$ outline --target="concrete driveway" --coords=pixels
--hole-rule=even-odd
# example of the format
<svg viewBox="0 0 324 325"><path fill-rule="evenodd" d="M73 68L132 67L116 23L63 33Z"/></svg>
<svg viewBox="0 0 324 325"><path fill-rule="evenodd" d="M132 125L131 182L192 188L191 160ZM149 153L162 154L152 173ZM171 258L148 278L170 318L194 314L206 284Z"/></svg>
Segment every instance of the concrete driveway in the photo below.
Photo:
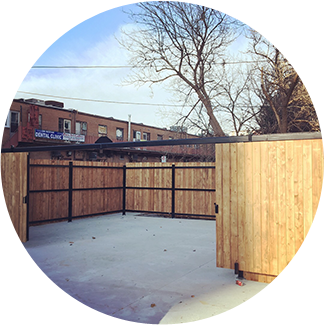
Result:
<svg viewBox="0 0 324 325"><path fill-rule="evenodd" d="M228 310L244 302L266 287L266 284L249 281L245 281L246 285L242 287L235 284L235 276L233 270L216 268L216 238L215 221L204 220L171 219L167 218L143 216L135 213L127 213L126 217L118 214L75 220L71 223L64 222L30 227L30 240L24 245L30 255L43 272L57 285L71 296L86 305L100 312L123 320L153 324L163 323L169 324L189 322L210 317Z"/></svg>

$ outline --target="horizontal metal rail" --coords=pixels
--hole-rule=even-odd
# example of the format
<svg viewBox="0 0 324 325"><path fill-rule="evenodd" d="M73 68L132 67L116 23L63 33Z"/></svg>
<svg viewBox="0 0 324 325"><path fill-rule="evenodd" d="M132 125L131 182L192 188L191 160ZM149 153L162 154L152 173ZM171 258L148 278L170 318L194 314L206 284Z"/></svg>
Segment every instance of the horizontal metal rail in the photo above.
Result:
<svg viewBox="0 0 324 325"><path fill-rule="evenodd" d="M171 190L180 191L210 191L215 192L215 189L208 189L190 188L174 188L168 187L170 188L158 187L134 187L126 186L126 189L150 190L166 190L173 191Z"/></svg>
<svg viewBox="0 0 324 325"><path fill-rule="evenodd" d="M194 138L184 139L162 140L145 141L123 142L98 143L90 144L73 144L57 145L43 146L23 147L3 148L0 153L19 152L32 152L55 151L59 151L66 150L70 151L77 150L94 150L120 148L152 147L165 146L193 145L206 144L228 143L249 142L272 141L298 140L315 139L322 139L322 136L320 132L310 132L306 133L292 133L278 134L258 135L223 137L214 137Z"/></svg>
<svg viewBox="0 0 324 325"><path fill-rule="evenodd" d="M70 190L75 191L83 191L100 190L108 190L123 189L123 187L121 186L119 187L101 187L83 188L73 188ZM67 188L65 189L48 189L34 190L30 190L29 193L39 193L56 192L61 192L68 191L71 189Z"/></svg>
<svg viewBox="0 0 324 325"><path fill-rule="evenodd" d="M171 213L169 212L156 211L140 210L128 210L127 208L126 212L135 212L140 213L155 214L166 215L171 216ZM215 215L196 214L192 213L188 214L189 213L179 213L175 212L174 215L184 216L188 217L192 216L201 217L207 217L215 219Z"/></svg>
<svg viewBox="0 0 324 325"><path fill-rule="evenodd" d="M77 165L73 165L73 168L87 168L112 169L123 169L123 167L121 166L87 166ZM49 167L56 168L56 167L63 168L61 167L69 168L69 165L62 165L44 164L31 164L28 166L33 167Z"/></svg>

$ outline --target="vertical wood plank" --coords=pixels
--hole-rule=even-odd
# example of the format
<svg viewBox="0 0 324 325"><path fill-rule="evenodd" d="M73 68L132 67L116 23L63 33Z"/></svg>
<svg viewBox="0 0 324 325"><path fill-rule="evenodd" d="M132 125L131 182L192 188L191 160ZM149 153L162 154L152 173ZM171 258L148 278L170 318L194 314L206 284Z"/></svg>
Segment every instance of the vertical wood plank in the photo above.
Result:
<svg viewBox="0 0 324 325"><path fill-rule="evenodd" d="M230 154L230 145L226 143L223 146L223 160L222 164L223 172L223 179L222 177L223 186L222 190L223 190L222 214L223 224L223 246L224 254L227 258L223 262L225 268L233 268L231 257L231 235L232 237L231 228L231 224L230 201L230 171L231 167Z"/></svg>
<svg viewBox="0 0 324 325"><path fill-rule="evenodd" d="M296 172L294 175L294 204L295 208L294 213L294 221L295 227L294 225L295 235L295 253L297 252L301 245L304 239L304 228L303 213L304 209L303 186L303 145L302 141L295 142L294 150L294 154L293 167Z"/></svg>
<svg viewBox="0 0 324 325"><path fill-rule="evenodd" d="M287 222L286 226L287 236L286 234L287 241L286 246L287 244L287 264L294 257L295 253L295 219L294 217L295 213L294 208L295 210L294 199L294 173L299 171L294 170L294 141L287 141L286 144L286 204L286 218Z"/></svg>
<svg viewBox="0 0 324 325"><path fill-rule="evenodd" d="M304 205L304 209L303 213L304 219L304 234L303 238L304 240L309 230L313 220L313 195L312 191L313 179L313 171L312 164L313 166L312 157L313 159L312 152L312 142L307 140L303 140L303 173Z"/></svg>
<svg viewBox="0 0 324 325"><path fill-rule="evenodd" d="M222 155L223 144L215 144L215 175L216 203L219 207L218 213L216 217L216 261L217 267L224 267L224 256L223 233L223 167L222 169L223 163L223 153Z"/></svg>
<svg viewBox="0 0 324 325"><path fill-rule="evenodd" d="M278 194L277 198L278 202L278 238L278 274L286 267L287 263L287 252L286 219L286 172L286 141L278 141L277 146L277 160Z"/></svg>
<svg viewBox="0 0 324 325"><path fill-rule="evenodd" d="M324 186L323 179L323 168L324 154L323 147L324 141L318 140L312 143L313 148L312 153L312 163L313 185L312 191L313 201L313 249L313 258L314 276L314 280L324 282L323 274L324 264L324 247L324 243L323 239L324 233L323 228L324 210L322 214L322 209L324 201L322 197L322 190Z"/></svg>
<svg viewBox="0 0 324 325"><path fill-rule="evenodd" d="M270 251L269 242L269 198L268 194L269 190L269 147L268 143L263 143L265 144L261 144L261 155L260 184L261 216L261 258L262 256L261 272L265 274L269 274L270 270L270 262L269 249Z"/></svg>
<svg viewBox="0 0 324 325"><path fill-rule="evenodd" d="M277 275L278 273L278 199L277 201L278 193L278 189L277 166L277 146L276 142L269 142L269 246L270 274Z"/></svg>
<svg viewBox="0 0 324 325"><path fill-rule="evenodd" d="M245 229L245 239L244 237L245 245L245 256L246 270L253 270L254 265L253 262L253 201L253 150L252 143L246 143L245 146L245 158L244 156L245 162L245 221L244 225Z"/></svg>
<svg viewBox="0 0 324 325"><path fill-rule="evenodd" d="M245 250L246 250L245 244L246 240L246 230L245 223L246 225L245 202L245 172L246 174L245 167L245 143L238 143L238 147L237 151L238 157L238 191L237 189L238 195L238 244L239 258L238 262L241 270L246 270L247 267Z"/></svg>
<svg viewBox="0 0 324 325"><path fill-rule="evenodd" d="M253 269L255 273L260 273L262 268L261 262L262 256L262 241L261 237L262 233L261 208L261 195L260 197L261 189L261 143L257 142L252 144L253 156L252 160L253 178L253 184L252 193L253 197L252 201L253 217L252 221L253 225Z"/></svg>
<svg viewBox="0 0 324 325"><path fill-rule="evenodd" d="M231 241L230 245L231 249L231 261L230 265L232 269L234 267L234 263L238 262L238 173L237 169L238 159L237 145L237 143L230 144L230 183L229 187L230 193L230 214L231 226L230 224L231 230Z"/></svg>

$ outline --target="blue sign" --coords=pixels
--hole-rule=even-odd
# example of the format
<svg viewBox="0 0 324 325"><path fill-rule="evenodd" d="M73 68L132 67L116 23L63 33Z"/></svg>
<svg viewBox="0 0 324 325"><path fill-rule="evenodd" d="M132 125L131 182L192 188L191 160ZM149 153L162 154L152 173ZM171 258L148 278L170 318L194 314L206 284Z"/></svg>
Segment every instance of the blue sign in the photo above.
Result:
<svg viewBox="0 0 324 325"><path fill-rule="evenodd" d="M83 135L74 134L57 132L54 131L42 130L35 129L35 137L40 138L50 139L53 140L61 140L68 141L81 142L85 142L85 136Z"/></svg>
<svg viewBox="0 0 324 325"><path fill-rule="evenodd" d="M59 132L50 131L46 130L41 130L35 129L35 137L42 138L50 139L55 140L63 140L63 133Z"/></svg>

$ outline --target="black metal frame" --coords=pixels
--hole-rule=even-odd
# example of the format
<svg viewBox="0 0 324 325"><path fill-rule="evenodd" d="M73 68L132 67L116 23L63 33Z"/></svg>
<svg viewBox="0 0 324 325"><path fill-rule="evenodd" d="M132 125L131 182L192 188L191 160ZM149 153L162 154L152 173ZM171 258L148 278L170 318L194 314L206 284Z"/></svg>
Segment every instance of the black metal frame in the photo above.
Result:
<svg viewBox="0 0 324 325"><path fill-rule="evenodd" d="M68 165L57 165L35 164L30 164L30 159L28 154L27 161L27 195L24 201L27 205L27 241L29 238L29 225L35 223L39 223L51 221L66 220L70 222L75 218L89 217L90 216L121 212L124 216L128 212L136 212L132 210L126 210L126 189L137 189L172 190L172 207L171 216L174 217L177 215L186 216L195 216L216 217L212 216L195 214L181 214L175 212L175 191L179 190L192 191L215 191L215 189L188 189L175 187L175 169L198 168L216 168L212 166L176 166L150 167L135 167L91 166L87 166L73 165L73 161ZM296 133L242 136L228 137L217 137L169 140L164 140L137 142L126 142L106 143L62 145L7 148L1 149L1 153L18 152L36 152L70 150L90 150L116 148L127 148L156 146L168 146L200 144L234 143L243 142L277 141L296 140L322 139L321 131L312 133ZM96 214L77 216L72 216L72 195L73 191L88 190L103 190L106 189L123 189L123 203L122 210L111 211L107 212L101 212ZM68 217L41 221L29 222L29 197L30 193L43 192L57 192L60 191L69 191L69 208ZM73 168L95 168L118 169L123 169L123 187L112 187L84 189L73 189L72 181L73 179ZM126 169L147 169L168 168L172 169L172 188L158 188L126 187ZM30 190L30 167L44 167L69 168L69 189L39 190ZM171 214L168 212L146 211L135 211L137 212L167 214ZM218 209L215 204L215 212L217 215Z"/></svg>
<svg viewBox="0 0 324 325"><path fill-rule="evenodd" d="M105 214L122 212L122 214L126 216L126 212L140 212L153 214L170 215L173 219L177 216L181 216L185 217L192 216L213 218L215 215L190 214L180 213L176 213L175 208L175 191L192 191L215 192L215 189L207 189L187 188L175 187L175 177L176 169L215 169L215 166L175 166L174 164L171 166L158 166L154 167L150 166L127 167L125 164L123 167L105 166L91 166L73 165L72 161L67 165L37 164L30 164L29 156L28 154L27 171L27 197L26 201L27 205L27 224L29 225L47 222L66 220L71 223L73 219ZM122 190L123 195L122 202L122 210L110 211L84 215L73 216L73 210L72 206L73 194L74 191L112 190L117 189ZM29 195L33 193L43 193L46 192L68 192L68 217L50 219L30 222L29 219ZM118 169L123 169L123 186L118 187L104 187L82 188L73 188L73 168L95 168ZM126 194L128 189L149 190L156 190L171 191L171 211L152 211L126 210ZM30 184L29 182L30 168L36 167L69 168L69 184L68 188L62 189L42 189L30 190ZM172 169L172 183L171 187L150 187L130 186L126 186L127 169Z"/></svg>
<svg viewBox="0 0 324 325"><path fill-rule="evenodd" d="M103 166L89 166L73 165L73 161L70 161L68 165L38 164L30 164L29 154L28 156L27 165L27 197L26 201L27 205L27 234L29 235L29 225L42 223L56 221L61 221L66 220L71 223L73 219L113 213L121 212L121 210L101 212L99 213L94 213L85 215L73 216L73 209L72 205L73 199L73 192L76 191L104 190L117 189L124 189L124 186L116 187L103 187L81 188L73 188L73 168L91 168L114 169L123 169L123 167ZM46 192L68 192L68 217L48 219L49 220L43 220L29 221L29 195L33 193L42 193ZM30 190L30 167L67 168L69 169L69 184L68 188L64 189L52 189ZM27 240L29 239L28 235L27 236Z"/></svg>
<svg viewBox="0 0 324 325"><path fill-rule="evenodd" d="M170 215L173 219L177 216L187 217L191 216L196 217L200 217L215 218L215 215L196 214L192 214L180 213L175 212L175 191L194 191L211 192L215 192L215 189L208 189L186 188L176 187L175 181L175 177L176 169L215 169L215 166L176 166L174 163L170 166L155 166L157 167L147 166L125 167L127 169L171 169L172 174L171 175L171 187L152 187L130 186L125 186L125 194L123 202L126 202L126 197L125 199L127 189L150 190L154 190L171 191L171 211L154 211L132 210L126 210L123 205L123 214L126 214L126 212L135 212L151 214Z"/></svg>
<svg viewBox="0 0 324 325"><path fill-rule="evenodd" d="M27 211L26 212L26 239L28 242L29 238L29 203L30 185L30 157L28 153L27 158L27 188L26 201L25 199L26 204L27 208L26 206Z"/></svg>
<svg viewBox="0 0 324 325"><path fill-rule="evenodd" d="M295 140L318 139L322 139L321 132L310 132L308 133L292 133L278 134L256 135L225 137L216 137L194 138L183 139L163 140L124 142L98 143L90 144L71 144L61 145L39 146L26 147L6 148L1 149L1 153L16 152L33 152L56 151L69 150L67 151L80 150L96 150L114 148L127 148L144 147L173 146L183 145L206 144L228 143L249 142Z"/></svg>
<svg viewBox="0 0 324 325"><path fill-rule="evenodd" d="M165 216L171 216L172 218L172 213L165 211L164 212L160 211L139 210L133 210L129 209L131 210L126 210L126 212L133 212L149 214L153 214ZM194 214L190 213L191 214L183 213L174 213L175 216L186 217L202 217L202 218L215 220L215 215L198 214Z"/></svg>

